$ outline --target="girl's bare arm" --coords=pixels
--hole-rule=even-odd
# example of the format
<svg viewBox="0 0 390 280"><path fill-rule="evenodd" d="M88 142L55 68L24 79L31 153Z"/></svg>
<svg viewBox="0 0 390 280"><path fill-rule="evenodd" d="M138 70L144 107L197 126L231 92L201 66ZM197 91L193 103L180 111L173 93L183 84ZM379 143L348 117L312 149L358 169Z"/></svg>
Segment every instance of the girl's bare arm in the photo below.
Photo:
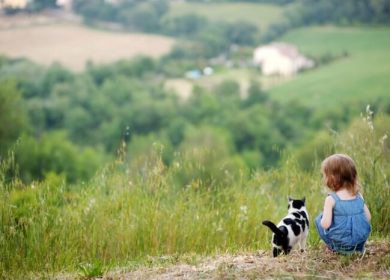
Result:
<svg viewBox="0 0 390 280"><path fill-rule="evenodd" d="M367 205L365 203L364 207L364 211L366 216L369 222L371 219L371 215L370 210L369 210Z"/></svg>
<svg viewBox="0 0 390 280"><path fill-rule="evenodd" d="M325 230L329 228L331 226L333 215L333 210L335 203L334 199L330 196L328 196L325 200L323 214L321 221L321 225Z"/></svg>

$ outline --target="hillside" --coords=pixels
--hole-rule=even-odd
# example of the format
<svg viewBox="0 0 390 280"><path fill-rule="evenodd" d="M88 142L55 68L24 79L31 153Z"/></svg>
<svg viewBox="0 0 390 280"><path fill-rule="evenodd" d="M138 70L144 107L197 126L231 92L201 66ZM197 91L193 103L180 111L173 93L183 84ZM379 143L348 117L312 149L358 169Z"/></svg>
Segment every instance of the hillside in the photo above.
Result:
<svg viewBox="0 0 390 280"><path fill-rule="evenodd" d="M304 54L319 61L326 61L311 70L301 73L292 78L274 77L263 77L257 69L245 68L235 68L219 70L213 75L194 81L186 81L186 87L172 83L172 87L187 97L190 93L191 84L211 88L224 80L234 80L239 83L244 94L250 82L254 80L259 81L264 89L270 93L271 98L281 102L288 102L292 100L298 100L302 103L311 107L329 108L338 104L348 104L348 102L371 104L379 98L385 98L389 95L390 81L388 77L390 70L390 64L383 62L390 61L390 54L388 50L390 46L390 28L386 27L347 28L331 26L299 28L289 32L279 40L296 44Z"/></svg>
<svg viewBox="0 0 390 280"><path fill-rule="evenodd" d="M169 52L174 42L172 38L157 35L153 35L129 33L117 33L101 31L74 24L55 23L54 24L5 29L0 30L0 54L5 55L12 58L25 57L39 64L51 65L54 62L59 62L65 66L73 70L79 71L84 69L86 62L91 61L98 64L103 63L110 63L122 59L131 58L138 55L145 55L153 57L158 57Z"/></svg>
<svg viewBox="0 0 390 280"><path fill-rule="evenodd" d="M289 32L279 40L294 43L307 55L314 57L347 55L334 60L327 64L321 65L316 69L303 73L292 79L273 87L270 91L272 97L282 102L297 99L306 104L313 107L329 107L342 103L346 104L351 101L356 102L360 101L369 103L378 98L389 96L390 81L388 77L390 72L390 63L383 63L390 60L390 28L381 27L375 28L344 28L329 26L315 27L303 28Z"/></svg>

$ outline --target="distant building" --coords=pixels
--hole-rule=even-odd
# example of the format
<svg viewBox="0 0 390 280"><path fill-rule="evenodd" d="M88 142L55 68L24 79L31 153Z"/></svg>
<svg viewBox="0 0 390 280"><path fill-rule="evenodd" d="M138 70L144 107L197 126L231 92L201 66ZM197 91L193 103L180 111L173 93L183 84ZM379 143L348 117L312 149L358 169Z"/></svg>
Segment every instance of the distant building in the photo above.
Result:
<svg viewBox="0 0 390 280"><path fill-rule="evenodd" d="M62 8L67 11L71 11L72 10L73 0L57 0L56 3L56 5Z"/></svg>
<svg viewBox="0 0 390 280"><path fill-rule="evenodd" d="M278 42L258 47L254 51L253 60L254 64L260 67L264 75L271 75L292 76L302 69L306 69L314 67L314 62L300 54L297 48L290 44Z"/></svg>
<svg viewBox="0 0 390 280"><path fill-rule="evenodd" d="M25 9L30 1L28 0L0 0L0 8L4 8L21 9Z"/></svg>

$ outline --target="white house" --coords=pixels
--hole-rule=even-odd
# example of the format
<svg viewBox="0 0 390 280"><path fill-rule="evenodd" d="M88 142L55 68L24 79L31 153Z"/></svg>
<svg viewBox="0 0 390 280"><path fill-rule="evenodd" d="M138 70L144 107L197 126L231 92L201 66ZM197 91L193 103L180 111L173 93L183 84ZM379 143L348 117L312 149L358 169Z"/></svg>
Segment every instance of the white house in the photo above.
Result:
<svg viewBox="0 0 390 280"><path fill-rule="evenodd" d="M300 54L297 48L290 44L280 42L276 42L271 44L258 47L254 51L253 60L254 64L260 67L264 75L272 75L291 76L295 74L302 69L306 69L314 67L314 62Z"/></svg>

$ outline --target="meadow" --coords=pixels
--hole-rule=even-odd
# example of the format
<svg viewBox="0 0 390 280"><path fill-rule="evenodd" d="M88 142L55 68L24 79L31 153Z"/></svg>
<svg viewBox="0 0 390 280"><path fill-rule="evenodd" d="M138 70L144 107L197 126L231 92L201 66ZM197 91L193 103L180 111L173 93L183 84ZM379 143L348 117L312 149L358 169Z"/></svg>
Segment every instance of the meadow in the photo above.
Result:
<svg viewBox="0 0 390 280"><path fill-rule="evenodd" d="M156 35L150 35L138 33L129 34L118 32L111 32L98 30L75 24L57 23L52 24L18 27L0 30L0 53L9 57L14 58L25 57L37 63L45 65L50 65L55 62L59 62L64 66L75 71L80 71L84 70L87 62L98 64L112 63L121 59L128 59L140 55L145 55L156 58L168 53L175 42L172 38Z"/></svg>
<svg viewBox="0 0 390 280"><path fill-rule="evenodd" d="M0 276L5 278L54 276L59 273L81 274L87 277L100 276L110 270L120 269L131 271L139 267L158 265L164 262L184 261L190 263L198 256L225 254L236 254L270 249L270 232L260 224L264 218L276 221L287 212L287 196L300 197L305 196L311 221L321 210L326 190L322 185L318 162L311 171L302 171L292 156L286 155L280 167L250 174L245 169L233 170L221 163L212 165L218 161L215 151L199 148L176 154L175 160L171 166L166 166L161 159L162 146L156 142L151 148L152 152L128 162L125 144L121 149L116 160L98 172L92 180L71 185L67 183L61 175L48 174L43 181L24 184L9 172L16 169L11 152L0 173L0 215L1 219L0 228ZM390 186L388 181L389 171L388 139L384 136L385 125L388 119L378 117L374 123L369 109L364 119L357 121L348 129L334 138L333 147L336 151L348 153L356 160L365 198L371 210L373 229L371 240L389 237ZM320 245L318 236L312 226L310 230L309 250L317 250ZM180 179L187 176L191 179L183 186ZM198 161L188 161L187 156L195 156Z"/></svg>
<svg viewBox="0 0 390 280"><path fill-rule="evenodd" d="M269 92L272 97L282 102L299 99L302 103L315 108L329 108L338 104L359 103L357 102L368 104L380 98L388 98L390 83L388 76L390 72L390 64L384 61L390 61L390 56L388 50L390 46L390 29L386 27L371 28L367 27L345 27L324 26L320 27L308 27L290 31L279 40L295 44L305 54L312 57L342 56L326 64L321 65L317 68L303 73L295 77L271 88Z"/></svg>
<svg viewBox="0 0 390 280"><path fill-rule="evenodd" d="M206 17L208 20L216 22L221 21L232 23L244 20L255 25L262 30L266 30L267 27L281 18L284 10L282 6L267 4L243 3L196 3L186 2L181 2L171 4L170 10L165 17L170 18L190 14L194 14Z"/></svg>

